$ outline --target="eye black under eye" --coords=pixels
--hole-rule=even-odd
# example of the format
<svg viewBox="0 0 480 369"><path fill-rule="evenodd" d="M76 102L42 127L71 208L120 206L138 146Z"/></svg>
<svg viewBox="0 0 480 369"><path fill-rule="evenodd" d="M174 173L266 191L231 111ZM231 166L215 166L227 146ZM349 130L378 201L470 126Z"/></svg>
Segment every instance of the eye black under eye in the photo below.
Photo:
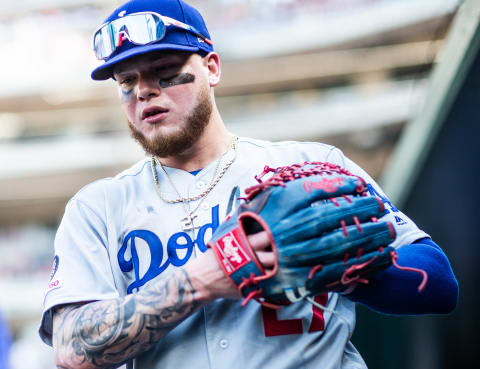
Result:
<svg viewBox="0 0 480 369"><path fill-rule="evenodd" d="M159 79L159 83L162 88L171 87L177 84L176 81L176 77L177 79L178 75L174 75L174 76L166 78L161 78Z"/></svg>
<svg viewBox="0 0 480 369"><path fill-rule="evenodd" d="M161 87L164 88L170 87L182 84L190 83L194 82L195 78L195 76L189 73L179 73L170 78L160 79L159 82Z"/></svg>

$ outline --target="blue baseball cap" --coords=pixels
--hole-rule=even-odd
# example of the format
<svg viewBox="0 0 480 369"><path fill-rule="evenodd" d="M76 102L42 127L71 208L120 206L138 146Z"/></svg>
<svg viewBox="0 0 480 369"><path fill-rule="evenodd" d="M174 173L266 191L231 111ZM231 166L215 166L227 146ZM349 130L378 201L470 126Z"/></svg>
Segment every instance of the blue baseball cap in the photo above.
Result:
<svg viewBox="0 0 480 369"><path fill-rule="evenodd" d="M154 51L171 50L184 51L206 55L214 50L212 45L202 40L194 34L180 28L174 27L168 27L165 36L159 41L143 45L137 45L127 41L122 42L120 46L106 59L104 63L93 70L90 77L94 80L106 80L113 77L113 70L115 65L120 62L138 55L149 53ZM200 13L190 5L181 0L130 0L113 11L109 17L102 23L105 24L134 13L147 12L153 12L179 21L193 27L210 40L210 36L204 20Z"/></svg>

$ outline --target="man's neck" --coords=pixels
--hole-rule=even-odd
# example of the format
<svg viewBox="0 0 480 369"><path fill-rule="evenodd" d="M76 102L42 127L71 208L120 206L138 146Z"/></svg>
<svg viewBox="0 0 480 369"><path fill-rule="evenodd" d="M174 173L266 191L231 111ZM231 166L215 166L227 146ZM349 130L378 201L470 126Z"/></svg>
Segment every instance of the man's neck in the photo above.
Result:
<svg viewBox="0 0 480 369"><path fill-rule="evenodd" d="M217 122L213 121L208 124L208 125L202 135L194 145L183 153L178 155L159 158L160 161L163 165L187 171L193 171L202 169L212 162L216 160L226 152L227 152L231 144L232 136L226 129L222 121Z"/></svg>

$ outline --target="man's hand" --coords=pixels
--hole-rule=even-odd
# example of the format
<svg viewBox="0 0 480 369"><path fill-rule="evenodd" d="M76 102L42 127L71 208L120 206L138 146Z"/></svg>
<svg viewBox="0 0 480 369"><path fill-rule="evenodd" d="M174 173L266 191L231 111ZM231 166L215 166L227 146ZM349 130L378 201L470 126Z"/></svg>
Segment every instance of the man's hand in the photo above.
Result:
<svg viewBox="0 0 480 369"><path fill-rule="evenodd" d="M193 260L186 265L185 269L191 277L192 283L197 294L197 299L206 303L218 298L237 299L242 297L240 293L229 280L217 262L216 257L212 249L208 249L204 254ZM264 267L268 270L273 268L275 256L270 247L267 232L264 231L248 236L248 239L257 256Z"/></svg>

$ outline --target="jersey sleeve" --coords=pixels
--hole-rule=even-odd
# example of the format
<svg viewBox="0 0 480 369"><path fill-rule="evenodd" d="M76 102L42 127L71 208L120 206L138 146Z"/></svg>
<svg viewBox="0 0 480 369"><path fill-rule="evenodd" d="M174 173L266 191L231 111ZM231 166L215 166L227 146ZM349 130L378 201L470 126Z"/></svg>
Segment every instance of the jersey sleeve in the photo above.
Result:
<svg viewBox="0 0 480 369"><path fill-rule="evenodd" d="M69 201L55 238L55 256L49 283L45 292L44 307L39 333L44 342L51 345L52 327L52 307L64 304L110 299L118 297L113 275L110 266L107 237L107 228L103 217L99 212L100 207L98 203L103 200L103 196L98 196L89 201L97 207L89 205L84 201L75 197Z"/></svg>
<svg viewBox="0 0 480 369"><path fill-rule="evenodd" d="M382 219L391 222L395 229L397 236L395 240L390 246L397 248L401 246L410 244L419 239L430 236L419 228L411 219L397 208L388 198L379 185L375 182L371 176L355 163L344 155L339 149L335 148L329 154L328 161L343 167L352 173L361 177L366 181L370 195L374 196L380 199L384 205L387 213Z"/></svg>

